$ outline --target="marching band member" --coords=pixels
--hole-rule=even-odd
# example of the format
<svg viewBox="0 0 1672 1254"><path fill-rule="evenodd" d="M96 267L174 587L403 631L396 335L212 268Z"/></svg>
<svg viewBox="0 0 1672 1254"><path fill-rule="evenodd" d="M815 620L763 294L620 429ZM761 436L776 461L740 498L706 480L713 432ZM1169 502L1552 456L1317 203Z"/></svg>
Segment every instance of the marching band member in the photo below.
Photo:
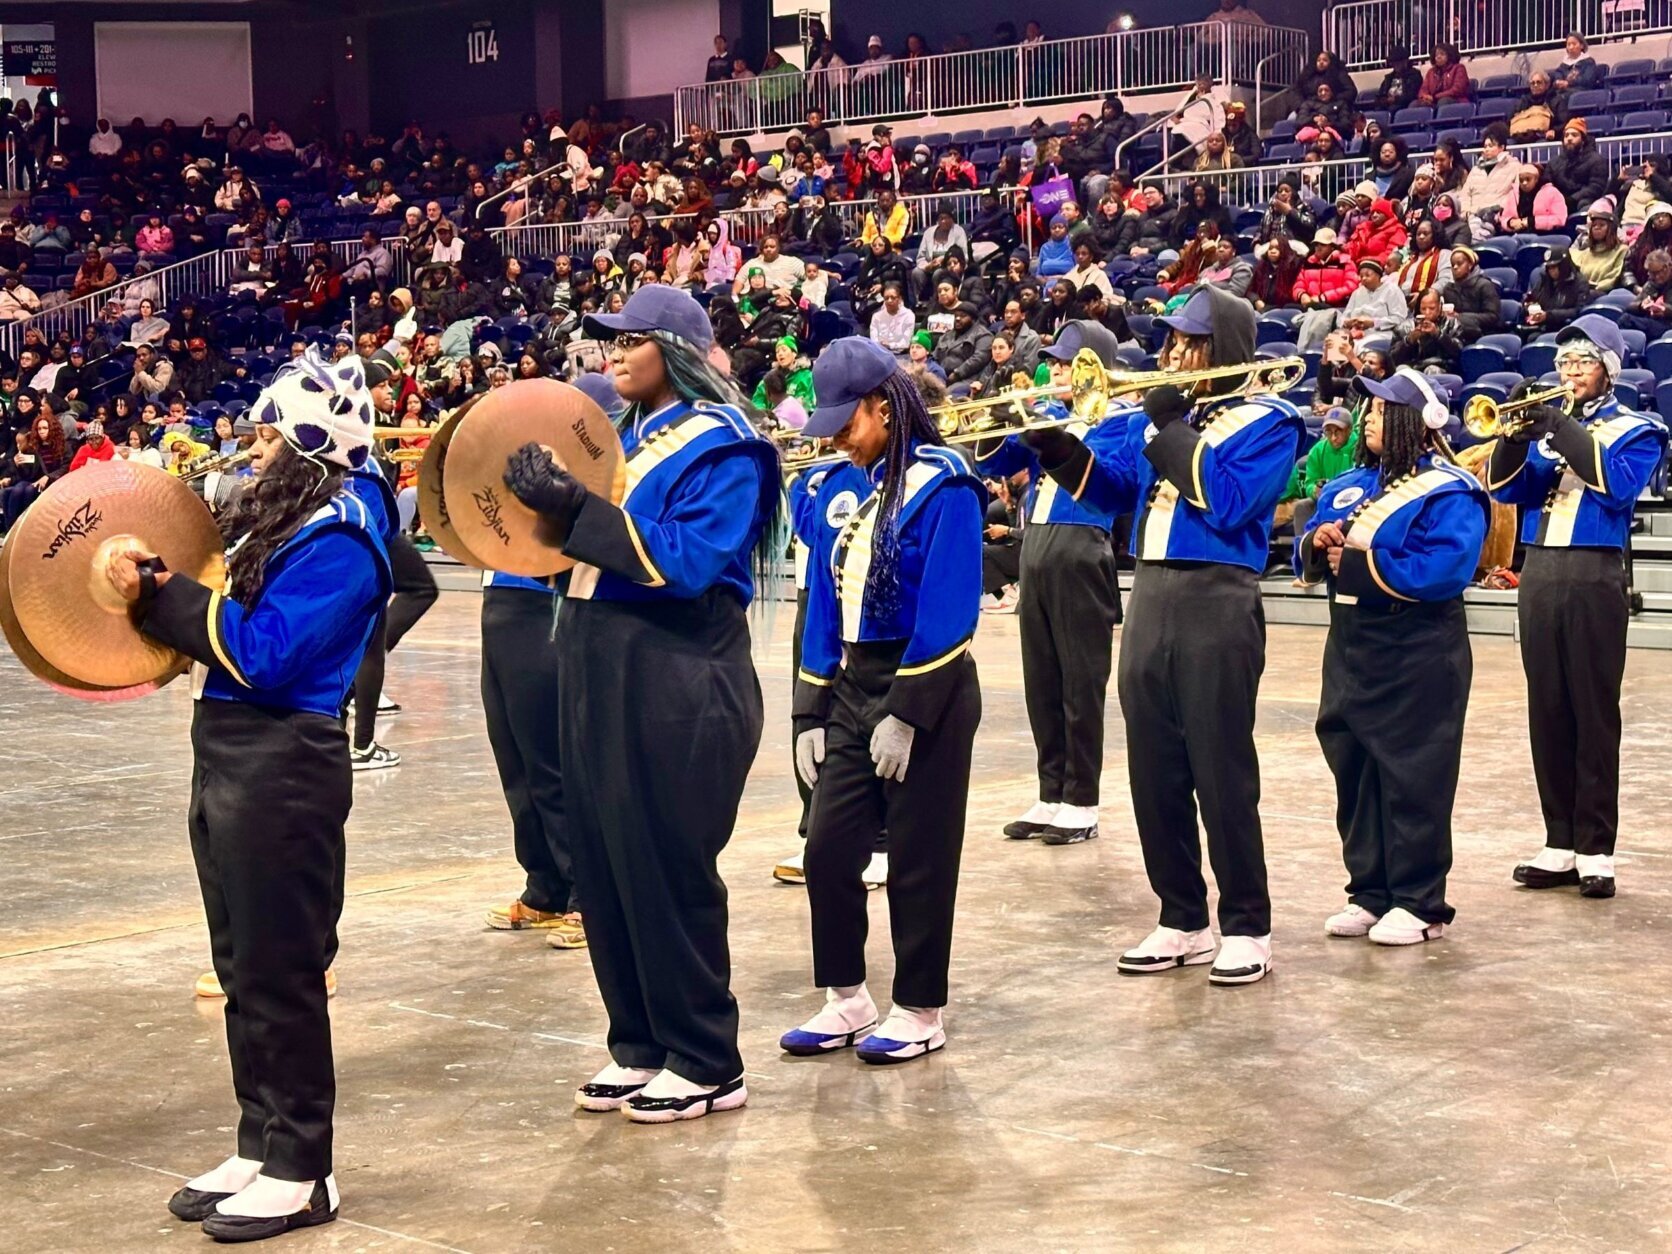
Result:
<svg viewBox="0 0 1672 1254"><path fill-rule="evenodd" d="M510 457L504 481L517 498L549 518L569 555L584 563L569 572L555 639L561 677L558 737L569 834L592 961L609 1019L610 1064L576 1092L577 1105L595 1111L622 1109L633 1121L663 1123L741 1107L747 1101L730 978L726 892L715 862L731 836L744 784L762 732L763 712L746 614L764 555L779 552L780 469L775 449L746 419L736 387L705 361L714 337L704 308L685 292L657 284L639 288L619 313L587 316L585 334L612 342L616 388L628 407L623 417L627 488L620 507L590 493L532 442Z"/></svg>
<svg viewBox="0 0 1672 1254"><path fill-rule="evenodd" d="M226 594L159 567L154 556L136 547L114 556L106 572L146 633L208 667L191 728L195 758L189 824L217 974L226 995L225 1023L240 1117L235 1155L174 1193L170 1211L224 1242L253 1240L335 1220L340 1202L331 1164L335 1085L325 975L337 948L336 927L343 903L344 826L353 799L348 739L339 719L347 690L393 583L376 522L343 480L369 458L372 413L358 360L329 364L311 357L270 385L255 406L254 483L221 521L230 550Z"/></svg>
<svg viewBox="0 0 1672 1254"><path fill-rule="evenodd" d="M1531 861L1515 867L1514 879L1532 890L1577 884L1586 897L1606 898L1615 895L1613 857L1618 825L1620 702L1629 614L1625 553L1636 499L1657 471L1666 453L1667 431L1660 421L1622 406L1612 390L1627 351L1617 326L1599 315L1583 315L1558 333L1557 368L1573 399L1562 409L1542 405L1529 412L1530 421L1500 439L1488 466L1489 486L1497 500L1526 507L1521 540L1527 548L1517 601L1522 657L1528 684L1531 752L1546 830L1545 846Z"/></svg>
<svg viewBox="0 0 1672 1254"><path fill-rule="evenodd" d="M1454 463L1441 435L1450 413L1425 376L1407 366L1384 382L1366 378L1361 384L1371 394L1355 468L1326 482L1297 554L1297 568L1308 584L1328 579L1331 611L1316 732L1338 788L1337 817L1349 879L1347 908L1327 919L1326 933L1389 945L1410 945L1441 937L1455 914L1444 895L1452 857L1451 822L1473 666L1462 594L1472 581L1490 518L1490 499L1475 479Z"/></svg>
<svg viewBox="0 0 1672 1254"><path fill-rule="evenodd" d="M798 774L814 789L806 853L816 984L826 990L826 1004L813 1018L781 1039L785 1052L816 1055L856 1044L861 1060L877 1064L901 1063L941 1049L955 899L974 737L980 714L980 689L969 645L979 618L981 547L985 490L961 456L945 448L912 379L889 351L866 337L848 337L829 344L813 369L817 407L806 432L833 440L852 462L826 477L811 528L807 621L793 709ZM881 1025L865 983L866 895L861 875L878 835L888 830L892 864L887 888L896 960L892 1010Z"/></svg>
<svg viewBox="0 0 1672 1254"><path fill-rule="evenodd" d="M1025 701L1037 755L1039 799L1003 832L1010 839L1041 838L1046 844L1065 845L1097 838L1103 752L1105 699L1113 649L1113 629L1121 617L1116 567L1110 535L1116 511L1091 501L1041 475L1037 452L1026 437L1011 435L978 462L982 473L1005 476L1027 469L1033 477L1026 500L1017 605ZM1066 323L1045 355L1053 384L1067 385L1075 353L1090 347L1106 367L1114 363L1115 336L1098 324L1081 321ZM1063 429L1071 435L1084 435L1087 424L1074 420ZM1053 403L1042 410L1051 417L1065 417L1067 410Z"/></svg>
<svg viewBox="0 0 1672 1254"><path fill-rule="evenodd" d="M1126 974L1147 974L1211 962L1210 982L1225 985L1259 982L1271 969L1270 912L1258 805L1259 773L1253 733L1258 685L1264 663L1264 623L1258 580L1267 563L1270 519L1297 458L1305 423L1294 406L1275 395L1215 396L1240 386L1235 378L1201 384L1196 404L1175 386L1156 387L1130 415L1116 415L1094 428L1086 443L1055 430L1035 433L1042 466L1074 499L1115 514L1136 507L1132 546L1138 565L1122 643L1117 683L1127 730L1127 758L1136 820L1148 876L1162 906L1158 927L1116 964ZM1201 287L1164 323L1171 329L1161 357L1167 370L1187 371L1254 361L1255 321L1251 305L1219 288ZM1220 895L1218 914L1223 940L1216 959L1201 863L1198 806Z"/></svg>

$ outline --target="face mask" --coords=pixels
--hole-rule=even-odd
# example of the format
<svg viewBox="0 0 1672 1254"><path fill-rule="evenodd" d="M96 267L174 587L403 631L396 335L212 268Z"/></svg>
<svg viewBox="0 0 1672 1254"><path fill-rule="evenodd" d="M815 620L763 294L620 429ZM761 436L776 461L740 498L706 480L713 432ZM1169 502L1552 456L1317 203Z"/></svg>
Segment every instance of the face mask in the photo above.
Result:
<svg viewBox="0 0 1672 1254"><path fill-rule="evenodd" d="M1452 215L1451 210L1449 205L1442 204L1434 208L1433 215L1436 221L1443 222L1449 220Z"/></svg>

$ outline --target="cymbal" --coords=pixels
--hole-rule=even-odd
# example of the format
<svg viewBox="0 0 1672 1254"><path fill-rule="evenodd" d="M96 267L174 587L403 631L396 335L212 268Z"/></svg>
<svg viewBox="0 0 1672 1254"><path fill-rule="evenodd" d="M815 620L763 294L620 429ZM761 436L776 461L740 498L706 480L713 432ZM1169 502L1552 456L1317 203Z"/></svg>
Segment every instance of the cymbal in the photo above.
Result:
<svg viewBox="0 0 1672 1254"><path fill-rule="evenodd" d="M186 669L182 654L142 634L103 572L110 551L129 544L155 551L170 569L218 587L224 571L219 529L204 503L180 480L158 469L131 462L112 461L88 465L47 488L18 523L6 547L10 599L21 631L46 663L86 687L120 688L165 682Z"/></svg>
<svg viewBox="0 0 1672 1254"><path fill-rule="evenodd" d="M0 633L27 670L59 692L83 700L98 702L112 702L132 699L156 691L189 667L190 660L181 655L181 667L168 676L149 683L120 688L106 688L86 685L53 667L43 658L24 634L18 622L10 596L8 555L17 550L15 545L0 549Z"/></svg>
<svg viewBox="0 0 1672 1254"><path fill-rule="evenodd" d="M449 517L443 488L445 462L451 440L464 416L477 404L478 397L472 397L453 411L437 428L424 452L417 476L417 489L419 514L427 533L445 553L466 565L482 569L482 564L459 537Z"/></svg>
<svg viewBox="0 0 1672 1254"><path fill-rule="evenodd" d="M549 523L516 499L502 481L510 454L531 441L549 449L557 462L592 492L619 504L625 491L626 471L620 438L603 410L579 389L551 378L518 380L485 393L451 435L443 463L442 484L453 529L481 566L521 576L544 577L569 569L576 561L564 555Z"/></svg>

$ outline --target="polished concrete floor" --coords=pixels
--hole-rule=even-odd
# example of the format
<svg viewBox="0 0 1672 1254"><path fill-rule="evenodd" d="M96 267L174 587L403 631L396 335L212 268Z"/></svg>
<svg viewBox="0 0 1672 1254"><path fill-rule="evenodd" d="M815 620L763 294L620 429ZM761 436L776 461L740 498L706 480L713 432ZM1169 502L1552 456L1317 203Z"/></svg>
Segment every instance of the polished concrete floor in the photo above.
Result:
<svg viewBox="0 0 1672 1254"><path fill-rule="evenodd" d="M1003 842L997 829L1033 796L1014 619L987 619L977 642L985 699L964 862L946 1052L902 1069L864 1069L850 1056L797 1062L773 1043L813 1008L804 893L769 880L772 861L792 848L796 808L787 751L787 615L764 667L770 727L723 870L732 889L731 936L752 1102L744 1112L662 1129L574 1111L569 1091L602 1064L604 1023L585 954L550 951L537 936L485 931L481 912L520 888L477 700L477 598L449 592L391 660L391 690L407 707L385 734L408 764L358 781L334 1018L341 1092L336 1153L344 1220L283 1241L286 1248L473 1251L1636 1250L1672 1249L1672 1028L1672 840L1665 806L1672 655L1634 651L1628 667L1620 897L1608 903L1514 889L1509 867L1540 844L1515 644L1479 638L1452 887L1460 919L1445 941L1395 952L1321 934L1343 884L1328 777L1312 734L1322 632L1274 628L1259 720L1266 832L1277 917L1275 976L1255 988L1211 989L1202 968L1146 981L1117 978L1114 957L1155 921L1131 822L1114 694L1100 842L1062 849ZM8 655L0 673L0 1251L108 1251L204 1245L162 1208L174 1186L230 1153L233 1112L218 1008L190 996L207 949L182 825L189 765L186 686L116 708L76 704L29 680ZM886 995L890 966L882 895L873 895L873 988Z"/></svg>

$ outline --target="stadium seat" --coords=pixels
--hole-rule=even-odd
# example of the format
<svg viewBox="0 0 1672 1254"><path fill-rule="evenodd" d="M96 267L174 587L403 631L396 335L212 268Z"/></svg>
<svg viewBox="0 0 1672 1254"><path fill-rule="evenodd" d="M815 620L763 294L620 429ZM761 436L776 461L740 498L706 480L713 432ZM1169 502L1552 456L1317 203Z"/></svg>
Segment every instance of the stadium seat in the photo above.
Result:
<svg viewBox="0 0 1672 1254"><path fill-rule="evenodd" d="M1519 326L1522 316L1522 305L1518 299L1503 298L1500 302L1500 317L1506 326Z"/></svg>
<svg viewBox="0 0 1672 1254"><path fill-rule="evenodd" d="M1493 373L1503 372L1518 360L1521 347L1519 337L1512 334L1492 334L1484 337L1463 349L1460 368L1464 381L1474 383Z"/></svg>
<svg viewBox="0 0 1672 1254"><path fill-rule="evenodd" d="M1554 369L1556 347L1555 336L1546 334L1523 346L1518 362L1518 369L1527 377L1538 377Z"/></svg>
<svg viewBox="0 0 1672 1254"><path fill-rule="evenodd" d="M1394 112L1391 122L1391 128L1396 132L1420 129L1431 124L1434 119L1435 113L1431 107L1418 105L1407 107Z"/></svg>
<svg viewBox="0 0 1672 1254"><path fill-rule="evenodd" d="M1641 82L1616 87L1611 90L1612 106L1617 109L1642 108L1652 104L1658 94L1658 87L1651 83Z"/></svg>
<svg viewBox="0 0 1672 1254"><path fill-rule="evenodd" d="M1645 366L1660 379L1672 381L1672 337L1664 337L1646 345L1644 352Z"/></svg>
<svg viewBox="0 0 1672 1254"><path fill-rule="evenodd" d="M1281 119L1274 123L1270 131L1269 138L1275 141L1287 141L1292 140L1298 129L1299 123L1292 119Z"/></svg>
<svg viewBox="0 0 1672 1254"><path fill-rule="evenodd" d="M1479 86L1478 93L1483 96L1494 96L1515 95L1525 90L1524 77L1512 73L1488 76Z"/></svg>
<svg viewBox="0 0 1672 1254"><path fill-rule="evenodd" d="M1474 120L1484 124L1492 121L1507 120L1513 113L1515 102L1506 96L1478 101L1475 106Z"/></svg>
<svg viewBox="0 0 1672 1254"><path fill-rule="evenodd" d="M1468 101L1457 101L1444 104L1439 106L1434 115L1436 123L1445 123L1468 119L1475 115L1475 105Z"/></svg>
<svg viewBox="0 0 1672 1254"><path fill-rule="evenodd" d="M1641 110L1624 114L1619 121L1619 130L1623 132L1646 132L1662 130L1666 127L1668 120L1668 112L1664 110Z"/></svg>
<svg viewBox="0 0 1672 1254"><path fill-rule="evenodd" d="M1501 296L1514 297L1520 294L1520 278L1514 267L1506 266L1482 267L1482 274L1498 287Z"/></svg>
<svg viewBox="0 0 1672 1254"><path fill-rule="evenodd" d="M1588 116L1607 109L1610 103L1610 92L1606 89L1589 89L1572 92L1569 99L1569 108L1570 116Z"/></svg>
<svg viewBox="0 0 1672 1254"><path fill-rule="evenodd" d="M1268 160L1275 163L1285 163L1298 162L1303 158L1305 151L1304 146L1298 143L1283 143L1269 146L1266 155Z"/></svg>
<svg viewBox="0 0 1672 1254"><path fill-rule="evenodd" d="M1633 366L1641 364L1644 360L1646 349L1646 334L1639 330L1621 328L1620 334L1627 348L1627 358L1624 364Z"/></svg>
<svg viewBox="0 0 1672 1254"><path fill-rule="evenodd" d="M1430 376L1431 380L1436 387L1444 388L1448 397L1454 402L1461 393L1464 387L1464 382L1460 376L1447 373L1437 373Z"/></svg>
<svg viewBox="0 0 1672 1254"><path fill-rule="evenodd" d="M1672 378L1660 382L1656 385L1654 397L1656 412L1663 416L1672 415Z"/></svg>
<svg viewBox="0 0 1672 1254"><path fill-rule="evenodd" d="M1656 65L1652 59L1629 59L1617 63L1607 70L1609 83L1628 83L1647 80L1655 75Z"/></svg>
<svg viewBox="0 0 1672 1254"><path fill-rule="evenodd" d="M1651 407L1655 402L1656 377L1648 370L1627 368L1621 371L1615 382L1615 393L1623 403L1633 408L1640 409Z"/></svg>

